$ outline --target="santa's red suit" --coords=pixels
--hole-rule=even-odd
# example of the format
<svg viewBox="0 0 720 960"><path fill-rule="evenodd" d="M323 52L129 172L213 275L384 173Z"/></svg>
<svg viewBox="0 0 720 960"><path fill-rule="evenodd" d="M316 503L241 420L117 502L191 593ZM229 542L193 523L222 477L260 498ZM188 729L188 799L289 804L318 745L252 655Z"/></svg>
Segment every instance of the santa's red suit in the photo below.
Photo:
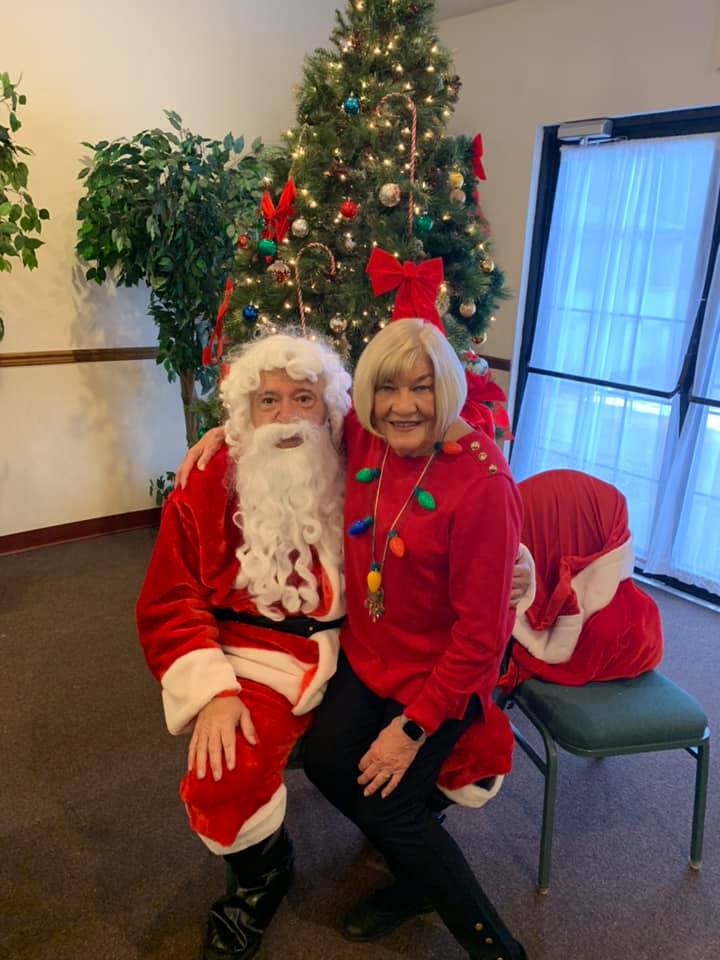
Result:
<svg viewBox="0 0 720 960"><path fill-rule="evenodd" d="M551 470L533 476L518 484L524 507L522 538L534 558L536 580L532 604L520 601L513 633L515 640L508 669L500 684L507 691L532 676L564 685L580 685L593 681L634 677L657 666L662 656L662 631L658 608L652 599L632 582L634 557L625 497L613 486L581 472L570 470Z"/></svg>
<svg viewBox="0 0 720 960"><path fill-rule="evenodd" d="M201 780L191 771L182 779L180 791L192 828L214 853L233 853L263 841L282 824L287 800L282 774L292 747L309 726L311 710L320 702L327 681L335 671L338 648L338 628L321 629L309 637L286 632L287 619L275 629L219 618L218 610L258 615L257 608L247 590L234 587L240 566L236 554L243 540L233 516L237 509L227 448L223 448L203 472L193 470L185 490L175 490L164 505L160 530L137 605L138 632L149 667L160 682L167 726L174 735L191 729L198 712L216 696L240 694L250 713L257 733L258 745L249 745L239 728L236 733L236 765L231 771L224 764L222 778L216 783L209 770ZM317 579L320 601L311 619L332 623L345 612L337 561L314 552L313 573Z"/></svg>

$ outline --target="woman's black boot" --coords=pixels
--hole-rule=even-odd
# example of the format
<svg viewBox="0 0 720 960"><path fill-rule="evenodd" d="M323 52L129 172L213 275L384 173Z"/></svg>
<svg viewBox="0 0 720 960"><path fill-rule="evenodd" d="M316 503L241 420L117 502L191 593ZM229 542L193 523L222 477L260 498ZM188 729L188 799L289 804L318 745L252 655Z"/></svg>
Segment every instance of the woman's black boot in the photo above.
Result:
<svg viewBox="0 0 720 960"><path fill-rule="evenodd" d="M237 881L237 890L218 899L210 908L202 960L250 960L258 950L264 933L288 889L292 879L294 856L293 846L285 828L281 828L263 842L236 853L227 855L225 859L229 864Z"/></svg>

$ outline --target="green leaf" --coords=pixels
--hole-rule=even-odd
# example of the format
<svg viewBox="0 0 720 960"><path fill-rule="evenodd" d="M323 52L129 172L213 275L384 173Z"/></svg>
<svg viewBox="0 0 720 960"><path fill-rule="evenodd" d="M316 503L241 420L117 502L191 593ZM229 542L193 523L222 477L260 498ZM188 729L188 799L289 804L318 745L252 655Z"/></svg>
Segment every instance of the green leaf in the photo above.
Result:
<svg viewBox="0 0 720 960"><path fill-rule="evenodd" d="M239 155L243 150L245 145L245 141L244 136L239 136L241 137L236 138L234 142L234 151Z"/></svg>
<svg viewBox="0 0 720 960"><path fill-rule="evenodd" d="M10 128L14 133L20 128L22 124L17 118L15 113L11 111L9 115Z"/></svg>
<svg viewBox="0 0 720 960"><path fill-rule="evenodd" d="M261 137L256 137L252 143L251 148L254 153L258 153L262 148L263 142Z"/></svg>

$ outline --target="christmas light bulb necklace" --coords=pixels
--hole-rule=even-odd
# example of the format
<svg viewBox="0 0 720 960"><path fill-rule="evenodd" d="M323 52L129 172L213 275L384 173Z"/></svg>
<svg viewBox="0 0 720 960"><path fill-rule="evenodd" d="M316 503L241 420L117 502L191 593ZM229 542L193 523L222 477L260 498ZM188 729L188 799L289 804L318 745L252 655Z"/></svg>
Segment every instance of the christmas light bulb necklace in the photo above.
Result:
<svg viewBox="0 0 720 960"><path fill-rule="evenodd" d="M382 587L382 573L389 548L394 542L396 546L393 552L400 557L404 554L404 545L397 533L397 524L413 498L416 497L421 506L428 510L432 510L436 507L432 495L420 488L420 484L438 453L437 445L427 460L403 504L391 524L386 536L381 561L376 560L376 541L377 513L384 470L390 448L387 444L379 472L378 483L374 501L372 517L370 518L372 530L371 539L371 561L367 579L367 593L365 604L371 619L375 624L385 612L384 603L384 591Z"/></svg>

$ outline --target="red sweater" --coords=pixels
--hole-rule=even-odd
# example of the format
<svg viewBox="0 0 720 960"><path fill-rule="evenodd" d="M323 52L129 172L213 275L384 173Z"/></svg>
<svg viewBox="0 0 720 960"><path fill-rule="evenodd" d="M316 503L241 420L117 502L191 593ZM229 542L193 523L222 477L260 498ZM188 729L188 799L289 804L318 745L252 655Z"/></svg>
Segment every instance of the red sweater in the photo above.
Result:
<svg viewBox="0 0 720 960"><path fill-rule="evenodd" d="M401 701L408 715L432 734L445 719L463 717L472 694L477 694L486 713L488 700L497 683L500 662L514 622L514 611L509 604L513 561L517 553L522 519L521 501L508 466L496 443L483 433L475 431L459 440L463 452L453 456L440 453L420 484L435 498L436 510L427 512L414 497L396 526L407 550L401 559L388 552L382 572L385 614L374 624L364 604L367 593L366 578L371 560L371 530L354 537L346 532L352 522L372 514L378 479L366 484L355 480L355 473L364 467L379 468L386 443L363 430L352 411L346 419L345 435L348 459L345 506L345 568L348 617L340 641L354 671L368 688L380 696ZM426 458L399 457L390 449L384 471L376 525L376 559L380 561L388 528L417 480Z"/></svg>

